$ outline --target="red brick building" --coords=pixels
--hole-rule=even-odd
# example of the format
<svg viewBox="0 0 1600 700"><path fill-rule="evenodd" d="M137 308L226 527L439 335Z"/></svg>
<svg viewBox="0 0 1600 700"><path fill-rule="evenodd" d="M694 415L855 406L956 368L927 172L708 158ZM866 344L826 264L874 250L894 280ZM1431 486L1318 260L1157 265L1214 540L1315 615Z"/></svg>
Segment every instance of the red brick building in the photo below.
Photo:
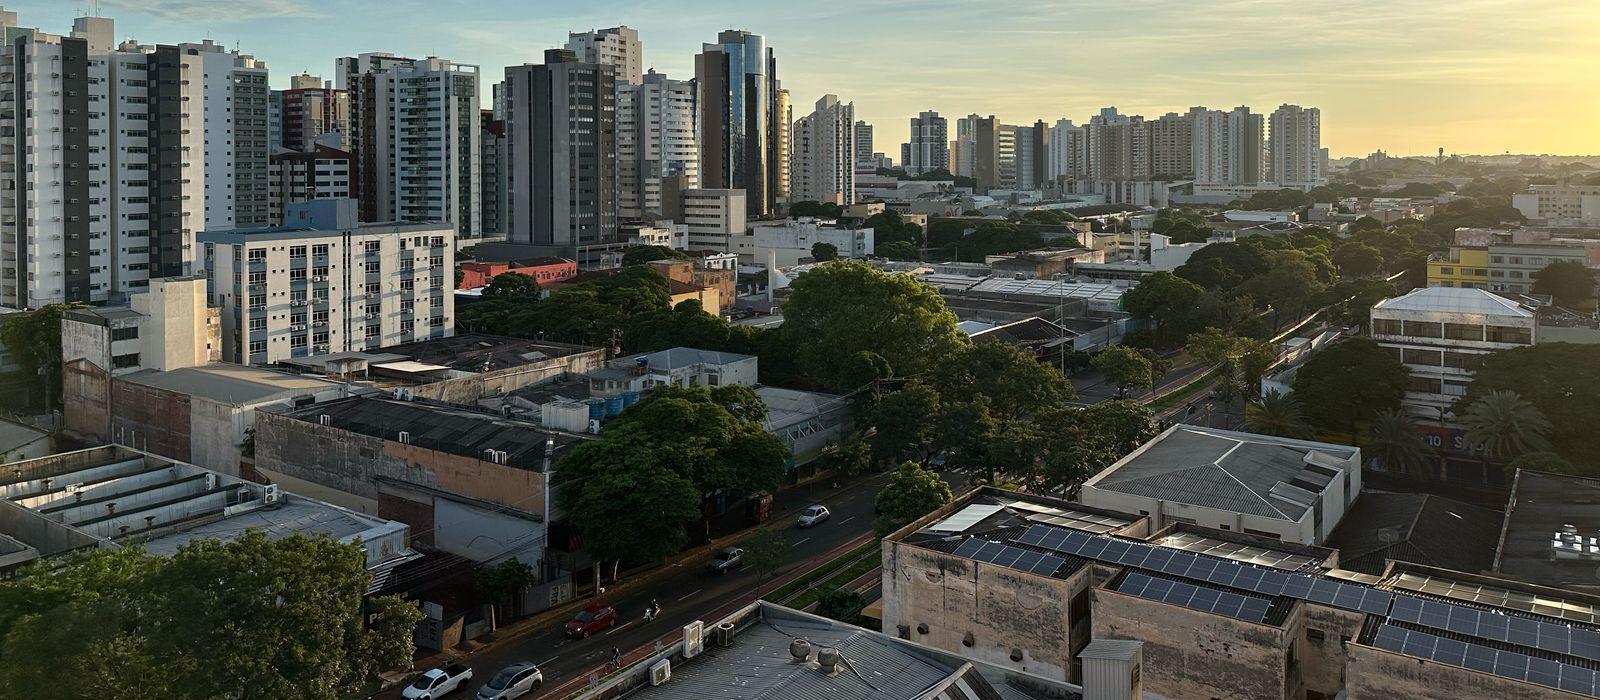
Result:
<svg viewBox="0 0 1600 700"><path fill-rule="evenodd" d="M515 272L533 277L541 286L556 282L566 281L577 275L577 264L574 260L552 257L538 258L505 262L464 262L459 265L463 277L457 289L472 289L487 286L494 277L507 272Z"/></svg>

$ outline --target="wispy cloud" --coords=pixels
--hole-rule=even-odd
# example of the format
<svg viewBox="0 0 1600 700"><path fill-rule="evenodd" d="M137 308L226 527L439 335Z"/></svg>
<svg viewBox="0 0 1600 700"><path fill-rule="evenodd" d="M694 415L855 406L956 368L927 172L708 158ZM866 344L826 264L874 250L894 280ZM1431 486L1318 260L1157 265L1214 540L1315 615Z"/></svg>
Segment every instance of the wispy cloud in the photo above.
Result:
<svg viewBox="0 0 1600 700"><path fill-rule="evenodd" d="M321 15L309 3L300 0L100 0L104 8L143 13L163 20L188 23L227 22L240 22L270 18L315 17Z"/></svg>

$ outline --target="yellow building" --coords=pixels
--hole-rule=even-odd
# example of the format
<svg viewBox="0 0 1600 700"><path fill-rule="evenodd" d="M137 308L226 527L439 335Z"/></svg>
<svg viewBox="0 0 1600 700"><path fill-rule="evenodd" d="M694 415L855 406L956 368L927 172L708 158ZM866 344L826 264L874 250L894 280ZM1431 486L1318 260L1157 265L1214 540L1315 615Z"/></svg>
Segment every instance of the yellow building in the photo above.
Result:
<svg viewBox="0 0 1600 700"><path fill-rule="evenodd" d="M1429 260L1427 264L1427 284L1431 287L1455 287L1489 289L1488 275L1489 258L1487 248L1475 248L1451 247L1447 257Z"/></svg>

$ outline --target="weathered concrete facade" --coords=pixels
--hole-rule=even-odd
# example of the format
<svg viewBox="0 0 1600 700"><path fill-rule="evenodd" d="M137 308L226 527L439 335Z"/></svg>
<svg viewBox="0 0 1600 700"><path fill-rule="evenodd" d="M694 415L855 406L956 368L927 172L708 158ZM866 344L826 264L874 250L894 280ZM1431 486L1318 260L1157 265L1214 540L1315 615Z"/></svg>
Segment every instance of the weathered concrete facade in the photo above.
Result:
<svg viewBox="0 0 1600 700"><path fill-rule="evenodd" d="M63 363L62 387L63 427L68 433L101 441L109 441L111 433L111 375L106 369L86 359L76 359Z"/></svg>
<svg viewBox="0 0 1600 700"><path fill-rule="evenodd" d="M593 348L579 352L538 362L416 386L411 390L416 397L460 404L471 404L484 397L501 395L558 378L566 374L582 375L599 369L605 364L607 349Z"/></svg>
<svg viewBox="0 0 1600 700"><path fill-rule="evenodd" d="M191 400L189 396L138 384L113 380L112 385L111 424L112 439L118 443L180 461L194 463L191 454L190 432L191 428ZM215 469L217 465L204 465Z"/></svg>
<svg viewBox="0 0 1600 700"><path fill-rule="evenodd" d="M1397 654L1359 644L1352 643L1349 648L1348 682L1346 700L1461 700L1465 698L1493 698L1497 700L1564 700L1590 697L1553 688L1524 683L1468 669Z"/></svg>
<svg viewBox="0 0 1600 700"><path fill-rule="evenodd" d="M1126 595L1110 589L1098 588L1093 591L1093 637L1145 641L1145 682L1147 689L1171 698L1217 698L1271 700L1302 697L1292 689L1299 684L1294 669L1294 641L1299 635L1299 627L1290 623L1284 627L1252 623Z"/></svg>

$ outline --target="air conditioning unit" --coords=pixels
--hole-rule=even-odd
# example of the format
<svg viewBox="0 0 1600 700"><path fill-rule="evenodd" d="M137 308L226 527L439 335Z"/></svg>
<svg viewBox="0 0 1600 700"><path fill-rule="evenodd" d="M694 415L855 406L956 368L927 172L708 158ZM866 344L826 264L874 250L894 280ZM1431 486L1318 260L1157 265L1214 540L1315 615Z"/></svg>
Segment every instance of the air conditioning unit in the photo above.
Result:
<svg viewBox="0 0 1600 700"><path fill-rule="evenodd" d="M281 491L278 485L274 484L269 484L264 487L263 502L266 504L274 504L278 502L282 495Z"/></svg>
<svg viewBox="0 0 1600 700"><path fill-rule="evenodd" d="M658 686L663 684L669 680L671 676L671 663L670 658L663 658L656 662L650 666L650 682L652 686Z"/></svg>
<svg viewBox="0 0 1600 700"><path fill-rule="evenodd" d="M702 621L696 620L683 627L683 654L686 659L693 658L701 653L704 648L704 640L703 636L704 626Z"/></svg>
<svg viewBox="0 0 1600 700"><path fill-rule="evenodd" d="M717 625L713 630L713 635L716 642L719 647L731 647L733 643L735 634L735 629L733 623L729 622L724 622Z"/></svg>
<svg viewBox="0 0 1600 700"><path fill-rule="evenodd" d="M304 306L307 302L301 298L296 300L291 300L290 305L298 307L299 306Z"/></svg>
<svg viewBox="0 0 1600 700"><path fill-rule="evenodd" d="M326 280L326 277L322 276L313 276L312 279L313 282L322 282Z"/></svg>
<svg viewBox="0 0 1600 700"><path fill-rule="evenodd" d="M293 324L289 327L291 331L304 331L307 327L303 324Z"/></svg>

